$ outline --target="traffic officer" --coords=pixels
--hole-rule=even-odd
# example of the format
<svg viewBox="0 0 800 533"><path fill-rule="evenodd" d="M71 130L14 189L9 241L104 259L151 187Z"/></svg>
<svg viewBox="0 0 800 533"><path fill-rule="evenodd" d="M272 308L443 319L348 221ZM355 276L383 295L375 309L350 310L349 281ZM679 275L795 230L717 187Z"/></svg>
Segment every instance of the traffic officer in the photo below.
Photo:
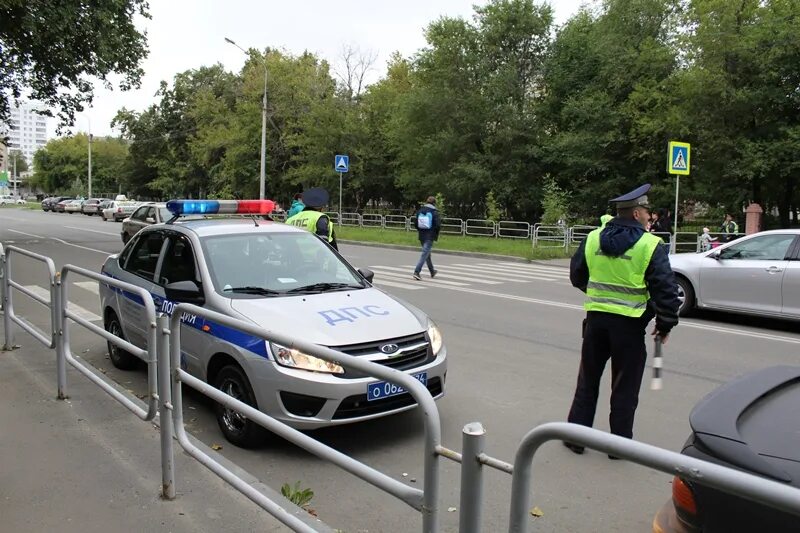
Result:
<svg viewBox="0 0 800 533"><path fill-rule="evenodd" d="M601 229L605 227L608 222L613 219L613 216L609 214L603 214L600 218L600 227Z"/></svg>
<svg viewBox="0 0 800 533"><path fill-rule="evenodd" d="M580 368L574 397L568 418L569 422L591 427L594 420L601 378L607 362L611 358L612 376L610 406L610 427L611 433L631 439L639 391L646 362L645 327L655 315L655 327L652 332L664 343L673 327L677 325L679 303L676 281L668 260L667 249L659 238L644 230L650 215L647 195L651 185L647 184L610 201L617 207L617 216L589 234L571 259L570 282L588 295L584 307L588 313L583 325L583 339ZM564 445L577 454L583 453L583 447L565 441Z"/></svg>
<svg viewBox="0 0 800 533"><path fill-rule="evenodd" d="M302 211L288 218L285 223L306 229L315 234L330 244L334 249L338 250L333 224L328 216L320 210L329 203L329 194L326 189L319 187L315 187L305 191L302 196L304 207Z"/></svg>

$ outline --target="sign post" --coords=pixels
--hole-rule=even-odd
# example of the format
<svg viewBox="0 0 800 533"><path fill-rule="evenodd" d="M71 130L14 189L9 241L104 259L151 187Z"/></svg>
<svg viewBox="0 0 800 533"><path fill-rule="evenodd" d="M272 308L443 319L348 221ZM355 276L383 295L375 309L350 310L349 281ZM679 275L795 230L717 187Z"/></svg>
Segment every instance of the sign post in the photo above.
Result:
<svg viewBox="0 0 800 533"><path fill-rule="evenodd" d="M672 174L676 177L675 195L674 226L674 230L670 245L670 249L672 253L676 253L676 247L678 223L679 195L679 185L680 175L690 175L690 144L676 141L671 141L668 145L668 173Z"/></svg>
<svg viewBox="0 0 800 533"><path fill-rule="evenodd" d="M339 221L339 225L342 226L342 181L343 173L349 172L349 155L335 155L334 164L335 171L339 174Z"/></svg>

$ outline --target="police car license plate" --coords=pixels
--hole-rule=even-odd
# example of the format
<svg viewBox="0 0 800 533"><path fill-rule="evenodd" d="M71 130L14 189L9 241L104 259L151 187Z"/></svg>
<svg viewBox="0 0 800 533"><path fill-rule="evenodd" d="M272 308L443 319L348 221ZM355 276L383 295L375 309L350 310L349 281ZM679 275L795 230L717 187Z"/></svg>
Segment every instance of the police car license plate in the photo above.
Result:
<svg viewBox="0 0 800 533"><path fill-rule="evenodd" d="M384 398L403 394L407 392L405 388L395 384L387 382L378 382L369 384L368 383L367 401L372 401ZM424 372L411 375L425 386L427 383L427 373Z"/></svg>

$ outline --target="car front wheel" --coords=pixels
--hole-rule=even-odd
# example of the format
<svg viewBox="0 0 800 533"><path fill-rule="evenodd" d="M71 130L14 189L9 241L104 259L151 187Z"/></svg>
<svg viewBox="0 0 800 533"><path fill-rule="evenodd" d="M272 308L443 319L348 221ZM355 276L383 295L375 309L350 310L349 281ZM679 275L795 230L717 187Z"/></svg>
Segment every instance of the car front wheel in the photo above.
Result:
<svg viewBox="0 0 800 533"><path fill-rule="evenodd" d="M676 279L678 287L678 296L680 301L679 316L684 317L689 315L694 310L695 304L695 296L693 288L690 282L686 279L680 276Z"/></svg>
<svg viewBox="0 0 800 533"><path fill-rule="evenodd" d="M138 362L136 357L108 340L107 345L111 362L117 368L124 370L130 370L135 368ZM124 334L119 320L114 312L110 312L109 316L106 321L105 326L106 331L117 337L124 339Z"/></svg>
<svg viewBox="0 0 800 533"><path fill-rule="evenodd" d="M217 403L216 408L216 415L219 426L226 439L236 446L247 448L251 448L263 443L266 433L265 429L238 412ZM238 365L228 365L220 370L213 385L219 390L232 397L257 409L257 403L250 383L243 371Z"/></svg>

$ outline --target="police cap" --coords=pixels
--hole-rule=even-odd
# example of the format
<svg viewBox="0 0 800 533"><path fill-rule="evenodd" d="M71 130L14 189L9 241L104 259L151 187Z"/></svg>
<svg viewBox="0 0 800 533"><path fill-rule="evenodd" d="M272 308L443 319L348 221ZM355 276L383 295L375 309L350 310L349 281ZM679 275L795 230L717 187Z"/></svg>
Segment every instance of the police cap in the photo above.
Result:
<svg viewBox="0 0 800 533"><path fill-rule="evenodd" d="M646 195L649 191L651 187L651 184L645 184L628 193L612 199L609 201L614 204L619 209L637 207L649 207L648 199Z"/></svg>
<svg viewBox="0 0 800 533"><path fill-rule="evenodd" d="M303 191L302 200L307 207L318 208L328 205L329 199L329 194L327 190L321 187L315 187Z"/></svg>

